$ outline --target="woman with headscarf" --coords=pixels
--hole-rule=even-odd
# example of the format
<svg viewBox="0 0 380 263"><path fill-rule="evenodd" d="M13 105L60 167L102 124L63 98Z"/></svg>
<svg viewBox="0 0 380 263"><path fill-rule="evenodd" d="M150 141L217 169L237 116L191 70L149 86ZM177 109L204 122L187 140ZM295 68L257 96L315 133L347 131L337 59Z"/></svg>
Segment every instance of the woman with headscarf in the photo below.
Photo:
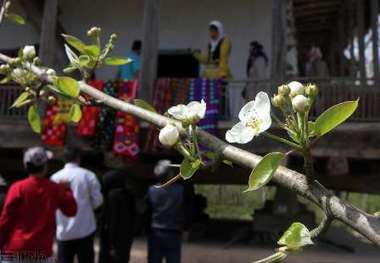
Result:
<svg viewBox="0 0 380 263"><path fill-rule="evenodd" d="M268 59L266 54L264 51L263 45L256 41L250 42L249 56L246 69L247 74L247 78L251 81L263 80L267 78L267 71ZM252 100L258 92L265 89L265 84L256 82L248 82L248 83L243 94L246 100Z"/></svg>
<svg viewBox="0 0 380 263"><path fill-rule="evenodd" d="M205 65L205 69L202 73L202 77L211 79L224 78L231 78L231 73L229 65L229 59L231 51L231 42L228 37L225 36L224 31L223 24L219 21L213 21L209 23L209 32L210 40L208 45L208 49L207 53L200 53L198 52L194 53L195 58L201 63Z"/></svg>

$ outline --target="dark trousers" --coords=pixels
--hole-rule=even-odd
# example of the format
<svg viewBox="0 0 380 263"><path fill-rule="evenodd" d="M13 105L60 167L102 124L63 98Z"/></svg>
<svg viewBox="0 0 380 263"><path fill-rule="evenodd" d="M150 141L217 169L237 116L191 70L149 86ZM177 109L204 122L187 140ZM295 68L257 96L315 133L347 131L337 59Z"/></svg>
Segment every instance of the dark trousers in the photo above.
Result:
<svg viewBox="0 0 380 263"><path fill-rule="evenodd" d="M66 241L58 241L58 263L73 263L76 254L78 258L78 263L94 263L94 246L93 235L92 235L79 239L72 240Z"/></svg>
<svg viewBox="0 0 380 263"><path fill-rule="evenodd" d="M180 263L181 261L182 234L180 231L152 229L149 235L148 240L148 263L162 263L163 259L165 259L167 263Z"/></svg>

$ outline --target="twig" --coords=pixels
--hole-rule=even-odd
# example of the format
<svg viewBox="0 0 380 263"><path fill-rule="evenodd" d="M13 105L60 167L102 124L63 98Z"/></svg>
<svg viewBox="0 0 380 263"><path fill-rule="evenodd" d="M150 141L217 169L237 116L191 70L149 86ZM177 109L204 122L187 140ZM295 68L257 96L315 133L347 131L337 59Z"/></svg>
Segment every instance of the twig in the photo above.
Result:
<svg viewBox="0 0 380 263"><path fill-rule="evenodd" d="M333 218L332 217L328 215L324 215L323 219L322 220L318 226L312 230L310 232L312 239L314 239L318 237L320 235L326 232L330 226L333 220Z"/></svg>

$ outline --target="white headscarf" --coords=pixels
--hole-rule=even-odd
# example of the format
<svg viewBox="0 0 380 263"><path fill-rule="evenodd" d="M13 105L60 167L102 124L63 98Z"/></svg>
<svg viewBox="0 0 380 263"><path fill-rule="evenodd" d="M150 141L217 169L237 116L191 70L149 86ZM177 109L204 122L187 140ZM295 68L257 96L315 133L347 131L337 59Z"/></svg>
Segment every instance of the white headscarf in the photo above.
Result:
<svg viewBox="0 0 380 263"><path fill-rule="evenodd" d="M215 26L217 29L219 34L218 38L214 40L215 39L210 39L211 51L212 52L214 52L217 47L219 43L224 37L224 29L223 25L220 21L214 20L209 23L209 27L211 26Z"/></svg>

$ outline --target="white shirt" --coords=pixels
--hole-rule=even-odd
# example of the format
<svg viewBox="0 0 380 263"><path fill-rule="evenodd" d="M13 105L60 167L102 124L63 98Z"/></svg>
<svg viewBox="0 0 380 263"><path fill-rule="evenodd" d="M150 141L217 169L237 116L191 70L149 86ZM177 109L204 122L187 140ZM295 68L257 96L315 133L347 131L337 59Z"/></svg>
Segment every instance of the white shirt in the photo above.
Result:
<svg viewBox="0 0 380 263"><path fill-rule="evenodd" d="M51 180L58 183L63 181L66 182L70 182L71 189L77 204L77 213L75 217L67 217L58 210L56 214L57 223L56 236L59 241L64 241L83 238L93 233L96 229L96 222L94 212L95 209L101 205L103 201L103 197L100 190L100 185L94 173L86 169L80 167L74 163L67 163L62 170L59 171L52 176Z"/></svg>

